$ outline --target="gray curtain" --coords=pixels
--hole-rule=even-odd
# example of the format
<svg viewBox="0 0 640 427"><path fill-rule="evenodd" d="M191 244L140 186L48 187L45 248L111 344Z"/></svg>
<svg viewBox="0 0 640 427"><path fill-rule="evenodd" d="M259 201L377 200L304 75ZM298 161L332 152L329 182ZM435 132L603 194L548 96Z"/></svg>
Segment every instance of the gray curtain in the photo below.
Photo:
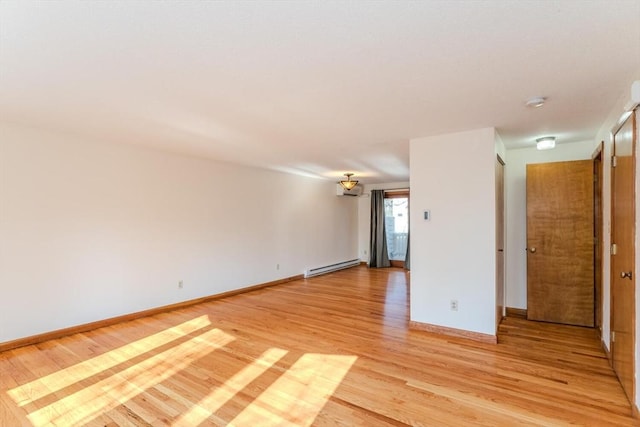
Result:
<svg viewBox="0 0 640 427"><path fill-rule="evenodd" d="M410 230L407 235L407 248L404 263L404 267L406 270L410 270Z"/></svg>
<svg viewBox="0 0 640 427"><path fill-rule="evenodd" d="M388 256L385 228L384 195L384 190L371 190L371 214L370 237L370 254L369 267L390 267L390 262Z"/></svg>

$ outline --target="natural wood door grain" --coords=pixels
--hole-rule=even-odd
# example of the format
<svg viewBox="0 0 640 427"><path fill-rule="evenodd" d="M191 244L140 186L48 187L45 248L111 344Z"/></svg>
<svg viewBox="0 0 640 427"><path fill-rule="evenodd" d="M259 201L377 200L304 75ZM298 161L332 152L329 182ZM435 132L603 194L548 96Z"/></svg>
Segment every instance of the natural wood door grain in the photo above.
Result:
<svg viewBox="0 0 640 427"><path fill-rule="evenodd" d="M612 243L616 245L616 254L611 256L611 286L612 304L611 317L613 337L612 348L613 366L630 400L634 399L634 368L635 328L635 285L636 281L634 267L635 259L633 239L635 235L634 158L635 139L634 134L634 118L629 118L614 137L614 152L616 164L612 169ZM631 277L627 277L627 273L631 273Z"/></svg>
<svg viewBox="0 0 640 427"><path fill-rule="evenodd" d="M594 326L594 273L593 192L593 165L591 160L585 160L527 165L527 279L527 319L584 326Z"/></svg>

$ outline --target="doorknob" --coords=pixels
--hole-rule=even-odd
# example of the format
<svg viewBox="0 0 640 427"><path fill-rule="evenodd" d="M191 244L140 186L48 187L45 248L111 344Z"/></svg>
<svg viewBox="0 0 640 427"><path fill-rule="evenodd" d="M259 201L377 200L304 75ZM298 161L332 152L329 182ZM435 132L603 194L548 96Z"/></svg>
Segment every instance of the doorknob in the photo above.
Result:
<svg viewBox="0 0 640 427"><path fill-rule="evenodd" d="M632 272L630 271L628 272L621 272L621 278L627 278L631 280L632 280Z"/></svg>
<svg viewBox="0 0 640 427"><path fill-rule="evenodd" d="M536 252L536 248L534 247L533 247L529 249L531 253L535 253Z"/></svg>

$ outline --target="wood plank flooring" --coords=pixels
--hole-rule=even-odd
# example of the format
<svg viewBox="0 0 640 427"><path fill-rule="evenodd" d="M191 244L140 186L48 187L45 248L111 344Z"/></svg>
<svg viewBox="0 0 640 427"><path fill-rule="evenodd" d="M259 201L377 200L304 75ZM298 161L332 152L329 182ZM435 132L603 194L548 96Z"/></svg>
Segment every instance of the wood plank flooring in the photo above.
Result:
<svg viewBox="0 0 640 427"><path fill-rule="evenodd" d="M248 426L353 425L370 426L569 425L624 426L636 425L630 407L592 329L531 322L508 317L501 326L498 346L408 330L408 275L401 270L356 268L290 283L1 353L0 358L0 426L194 426L225 425Z"/></svg>

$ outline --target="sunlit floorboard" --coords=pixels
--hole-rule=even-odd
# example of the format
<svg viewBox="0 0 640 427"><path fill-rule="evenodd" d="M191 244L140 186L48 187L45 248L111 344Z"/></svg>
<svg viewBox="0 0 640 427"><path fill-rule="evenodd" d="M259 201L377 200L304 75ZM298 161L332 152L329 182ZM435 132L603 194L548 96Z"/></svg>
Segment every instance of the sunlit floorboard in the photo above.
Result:
<svg viewBox="0 0 640 427"><path fill-rule="evenodd" d="M362 267L278 286L5 352L0 354L0 426L187 426L430 425L447 426L476 425L571 425L616 426L635 425L629 405L592 329L537 323L508 317L501 326L498 346L460 339L446 338L408 329L408 274L398 269L370 270Z"/></svg>

